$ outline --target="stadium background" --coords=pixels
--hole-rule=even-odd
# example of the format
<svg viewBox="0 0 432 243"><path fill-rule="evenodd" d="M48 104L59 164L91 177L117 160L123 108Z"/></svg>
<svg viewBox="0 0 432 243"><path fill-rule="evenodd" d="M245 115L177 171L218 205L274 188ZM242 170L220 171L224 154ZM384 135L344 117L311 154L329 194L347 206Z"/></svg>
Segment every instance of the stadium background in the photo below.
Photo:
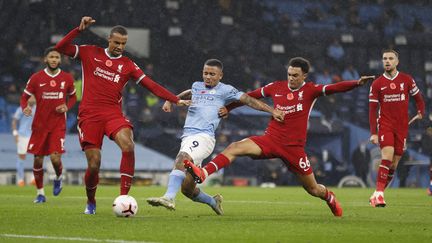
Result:
<svg viewBox="0 0 432 243"><path fill-rule="evenodd" d="M149 56L144 58L128 53L146 73L175 93L189 88L193 81L201 79L202 63L209 58L219 58L225 65L223 82L229 83L241 90L248 91L276 80L286 79L285 65L291 57L302 56L310 60L314 69L308 79L319 83L332 83L347 79L356 79L359 74L371 74L378 75L382 74L381 49L394 47L400 54L399 70L413 75L426 101L427 117L411 126L408 144L409 152L398 172L399 177L392 186L426 186L428 182L428 167L432 151L431 143L427 143L426 129L431 126L432 70L432 45L429 40L432 36L432 5L427 1L329 1L323 3L319 1L236 0L202 1L147 0L105 1L46 1L42 0L12 1L1 0L0 20L1 39L0 58L0 133L10 134L10 121L28 77L34 72L42 68L41 57L43 50L78 24L82 16L91 16L97 20L96 26L111 26L119 24L129 27L149 30ZM347 93L320 98L311 115L309 126L307 151L318 180L328 185L336 185L344 176L356 174L356 163L353 154L360 144L368 140L368 88L363 87ZM173 158L178 151L182 126L186 113L186 109L178 109L169 115L160 110L162 102L132 82L124 90L124 111L134 124L136 143ZM253 161L248 158L239 158L220 177L220 183L242 185L258 185L268 181L279 185L297 185L296 181L279 161ZM240 109L223 122L218 130L215 154L232 142L263 131L269 117L247 109ZM367 166L369 176L363 180L371 185L379 153L376 147L368 145L368 151L372 155L370 161L359 161ZM77 90L81 87L80 64L70 59L64 59L62 68L75 74ZM3 155L0 161L0 174L9 178L5 183L13 183L14 161L6 161ZM79 37L78 43L106 45L104 39L89 30ZM71 134L77 133L75 127L77 106L68 113L68 127ZM116 162L109 164L103 159L106 171L116 172L120 155L118 150ZM2 154L14 152L5 148L14 140L1 139ZM149 169L150 174L159 172L166 173L169 169ZM141 163L156 164L160 161L145 158ZM82 161L74 170L84 171L86 163ZM69 157L65 157L65 169L73 169L67 167ZM32 168L29 158L27 168ZM405 183L400 183L400 178L405 178Z"/></svg>

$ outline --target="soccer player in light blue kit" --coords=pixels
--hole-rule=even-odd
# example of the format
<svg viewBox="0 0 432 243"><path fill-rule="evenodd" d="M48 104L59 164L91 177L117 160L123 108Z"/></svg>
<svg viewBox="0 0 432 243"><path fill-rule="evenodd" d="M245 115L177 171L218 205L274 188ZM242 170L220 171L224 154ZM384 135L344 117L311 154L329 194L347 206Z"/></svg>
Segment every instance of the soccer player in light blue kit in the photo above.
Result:
<svg viewBox="0 0 432 243"><path fill-rule="evenodd" d="M216 59L210 59L205 62L203 69L203 81L194 82L191 89L184 91L177 96L182 99L191 99L193 103L189 106L184 128L180 150L175 160L174 167L169 176L167 191L164 196L148 198L147 201L151 206L162 206L170 210L175 210L175 197L180 188L185 196L196 202L208 204L218 215L223 215L223 210L221 204L223 199L221 195L210 196L198 188L191 175L185 173L183 162L185 160L193 161L196 165L201 165L202 161L212 153L215 146L215 133L221 118L219 114L220 110L224 105L234 101L239 101L255 109L267 112L272 114L273 118L281 122L283 121L283 113L279 110L275 110L266 104L239 91L232 86L220 82L223 76L223 66L222 62ZM164 102L163 110L167 112L172 112L172 106L170 102Z"/></svg>
<svg viewBox="0 0 432 243"><path fill-rule="evenodd" d="M21 107L18 107L16 111L13 116L11 125L12 131L13 136L15 137L15 141L17 145L17 153L18 155L16 163L16 167L17 173L16 177L17 185L21 187L25 185L24 178L24 163L26 159L27 149L30 138L32 132L31 128L33 120L33 116L25 116L22 111ZM35 105L35 100L34 96L29 98L28 103L33 109Z"/></svg>

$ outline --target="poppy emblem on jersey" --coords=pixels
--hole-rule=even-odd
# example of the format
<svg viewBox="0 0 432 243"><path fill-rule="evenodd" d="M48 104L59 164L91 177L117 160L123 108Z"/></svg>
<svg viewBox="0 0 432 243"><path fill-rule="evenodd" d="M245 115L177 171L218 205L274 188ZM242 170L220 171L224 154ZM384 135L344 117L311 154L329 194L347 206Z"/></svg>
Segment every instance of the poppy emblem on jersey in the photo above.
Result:
<svg viewBox="0 0 432 243"><path fill-rule="evenodd" d="M57 86L56 85L56 81L55 80L51 80L50 82L50 86L53 87Z"/></svg>
<svg viewBox="0 0 432 243"><path fill-rule="evenodd" d="M204 94L208 92L204 90L200 92L200 94Z"/></svg>
<svg viewBox="0 0 432 243"><path fill-rule="evenodd" d="M393 83L391 83L390 86L391 89L395 89L396 87L397 86Z"/></svg>
<svg viewBox="0 0 432 243"><path fill-rule="evenodd" d="M105 65L109 67L111 67L113 63L112 62L111 60L106 60Z"/></svg>
<svg viewBox="0 0 432 243"><path fill-rule="evenodd" d="M290 94L287 94L287 99L289 100L293 100L294 96L292 93L288 93Z"/></svg>

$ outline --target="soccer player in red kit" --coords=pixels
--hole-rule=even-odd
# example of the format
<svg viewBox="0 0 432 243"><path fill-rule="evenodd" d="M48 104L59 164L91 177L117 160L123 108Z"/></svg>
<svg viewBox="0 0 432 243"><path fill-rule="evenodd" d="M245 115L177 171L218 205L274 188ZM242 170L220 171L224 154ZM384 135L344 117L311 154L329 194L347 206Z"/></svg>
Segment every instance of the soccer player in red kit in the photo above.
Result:
<svg viewBox="0 0 432 243"><path fill-rule="evenodd" d="M78 128L81 146L87 156L88 166L85 176L86 193L88 200L84 214L96 214L95 194L99 178L98 176L101 160L101 148L104 135L115 141L122 151L122 156L120 166L120 195L128 194L133 178L135 161L133 136L131 123L123 116L121 104L123 87L127 84L128 80L132 79L159 97L179 105L187 105L191 102L182 100L152 80L130 59L122 55L128 38L127 31L123 26L116 26L112 28L108 39L108 48L103 48L92 45L73 45L72 40L96 21L88 16L81 18L81 24L65 36L56 46L59 51L67 55L81 60L83 75L83 87L82 100L79 108L78 121Z"/></svg>
<svg viewBox="0 0 432 243"><path fill-rule="evenodd" d="M370 198L370 205L374 207L385 207L386 203L384 199L384 190L391 180L404 151L408 132L409 118L408 110L409 104L409 96L413 96L416 102L417 112L415 119L420 119L424 116L425 105L421 94L413 79L410 75L397 71L397 65L399 64L398 53L393 50L385 50L382 55L382 59L384 70L384 74L377 78L371 85L369 97L369 116L371 137L370 138L371 142L380 146L382 159L378 171L376 183L376 189ZM379 115L377 120L377 112L379 106Z"/></svg>
<svg viewBox="0 0 432 243"><path fill-rule="evenodd" d="M299 180L307 192L313 196L318 197L326 201L332 212L336 216L342 216L342 209L336 199L334 193L330 191L323 185L317 184L310 163L304 150L306 141L307 125L310 112L317 98L323 95L329 95L334 93L347 91L359 86L374 78L373 76L362 77L357 81L343 81L336 84L323 85L305 81L310 68L309 60L299 57L290 59L288 67L288 81L277 81L248 93L252 97L256 98L271 97L273 101L275 109L281 110L285 113L284 122L282 123L276 121L272 118L263 136L253 136L231 144L203 168L199 168L189 161L184 161L185 167L198 183L202 183L207 176L222 168L227 166L238 156L248 156L261 159L268 158L280 158L289 169L296 174ZM226 108L229 110L241 105L237 103L232 103ZM226 110L221 109L220 116L226 116Z"/></svg>
<svg viewBox="0 0 432 243"><path fill-rule="evenodd" d="M63 71L59 67L61 60L61 54L52 47L49 47L44 54L44 61L47 67L31 76L22 95L20 104L24 114L29 117L32 113L32 108L28 104L28 100L33 94L36 100L36 109L32 125L32 132L28 146L28 152L34 154L34 160L33 171L37 189L37 196L34 203L42 203L46 201L43 185L43 164L44 156L49 155L56 174L53 185L53 195L58 196L62 189L62 168L61 155L65 152L64 145L66 129L66 112L76 103L76 92L72 75Z"/></svg>

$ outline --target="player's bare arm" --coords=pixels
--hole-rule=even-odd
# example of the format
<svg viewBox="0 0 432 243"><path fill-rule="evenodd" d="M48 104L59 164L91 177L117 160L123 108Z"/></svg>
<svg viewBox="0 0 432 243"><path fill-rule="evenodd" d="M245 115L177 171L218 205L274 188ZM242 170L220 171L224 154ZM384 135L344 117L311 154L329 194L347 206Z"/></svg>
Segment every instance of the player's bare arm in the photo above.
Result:
<svg viewBox="0 0 432 243"><path fill-rule="evenodd" d="M82 17L79 27L79 30L82 31L88 28L97 21L93 19L94 18L87 16L83 16L85 17Z"/></svg>
<svg viewBox="0 0 432 243"><path fill-rule="evenodd" d="M240 98L240 102L244 104L249 106L254 109L264 111L269 113L272 114L273 118L280 122L282 122L284 118L283 112L279 110L276 110L271 107L265 103L254 98L246 94L243 94Z"/></svg>
<svg viewBox="0 0 432 243"><path fill-rule="evenodd" d="M374 80L375 78L375 76L373 75L371 76L361 76L359 80L358 81L358 85L363 85L369 82Z"/></svg>
<svg viewBox="0 0 432 243"><path fill-rule="evenodd" d="M190 100L192 96L192 92L191 89L187 89L189 90L186 90L177 95L180 99L186 100ZM164 105L162 106L162 110L166 112L172 112L172 103L169 101L165 101Z"/></svg>

